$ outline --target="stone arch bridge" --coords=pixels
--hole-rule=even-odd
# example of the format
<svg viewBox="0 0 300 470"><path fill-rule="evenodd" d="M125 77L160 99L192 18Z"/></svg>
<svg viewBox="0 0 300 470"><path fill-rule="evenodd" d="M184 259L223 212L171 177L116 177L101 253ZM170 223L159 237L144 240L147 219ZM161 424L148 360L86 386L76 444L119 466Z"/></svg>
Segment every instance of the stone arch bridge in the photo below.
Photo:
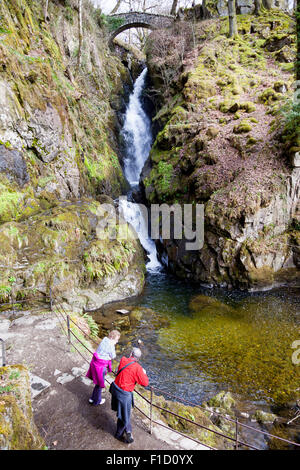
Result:
<svg viewBox="0 0 300 470"><path fill-rule="evenodd" d="M110 39L110 43L112 44L113 39L119 34L124 31L131 28L142 27L140 28L156 29L167 28L173 25L175 20L175 16L167 15L163 15L147 13L139 12L129 12L125 13L115 14L113 15L109 15L109 18L115 19L114 21L116 25L115 29L111 32Z"/></svg>

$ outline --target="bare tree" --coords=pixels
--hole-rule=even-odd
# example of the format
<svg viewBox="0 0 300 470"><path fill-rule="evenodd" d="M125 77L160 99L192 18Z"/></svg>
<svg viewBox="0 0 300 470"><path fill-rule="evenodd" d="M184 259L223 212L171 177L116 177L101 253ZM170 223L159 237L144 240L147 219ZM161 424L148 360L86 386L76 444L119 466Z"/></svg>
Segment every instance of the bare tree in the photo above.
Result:
<svg viewBox="0 0 300 470"><path fill-rule="evenodd" d="M261 9L261 0L254 0L254 5L255 7L254 11L254 13L257 17L260 13Z"/></svg>
<svg viewBox="0 0 300 470"><path fill-rule="evenodd" d="M170 11L170 15L171 15L175 16L176 14L178 4L178 0L173 0L172 6Z"/></svg>
<svg viewBox="0 0 300 470"><path fill-rule="evenodd" d="M229 27L229 37L236 37L238 34L237 22L236 13L236 4L235 0L228 0L228 7Z"/></svg>
<svg viewBox="0 0 300 470"><path fill-rule="evenodd" d="M111 14L115 14L117 12L121 5L122 1L123 0L117 0L117 2L115 6L111 12L109 13Z"/></svg>
<svg viewBox="0 0 300 470"><path fill-rule="evenodd" d="M176 81L182 69L182 65L189 41L190 31L190 26L186 32L183 24L181 24L182 28L181 30L171 32L167 30L160 30L155 32L155 40L148 45L151 58L151 61L157 71L162 83L160 94L165 97L170 96L172 84Z"/></svg>
<svg viewBox="0 0 300 470"><path fill-rule="evenodd" d="M44 19L46 23L49 19L48 10L48 1L50 0L45 0L44 9Z"/></svg>
<svg viewBox="0 0 300 470"><path fill-rule="evenodd" d="M272 2L273 4L272 0L262 0L262 3L264 7L265 8L269 10L272 8Z"/></svg>

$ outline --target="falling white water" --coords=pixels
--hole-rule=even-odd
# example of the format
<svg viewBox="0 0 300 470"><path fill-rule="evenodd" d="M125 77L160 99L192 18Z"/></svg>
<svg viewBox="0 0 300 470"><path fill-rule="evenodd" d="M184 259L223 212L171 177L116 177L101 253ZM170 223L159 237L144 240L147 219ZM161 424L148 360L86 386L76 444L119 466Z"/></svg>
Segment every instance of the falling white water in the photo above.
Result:
<svg viewBox="0 0 300 470"><path fill-rule="evenodd" d="M135 82L133 93L131 94L126 112L124 125L122 130L122 134L124 138L126 147L126 157L124 163L125 176L132 187L133 186L138 185L140 176L142 169L151 149L152 142L151 121L142 108L141 97L145 82L147 71L146 67Z"/></svg>
<svg viewBox="0 0 300 470"><path fill-rule="evenodd" d="M124 138L126 149L126 156L124 160L124 171L131 188L138 185L141 172L145 162L148 157L151 148L152 142L151 121L142 108L141 96L145 83L147 70L146 67L135 82L133 91L130 96L125 118L122 134ZM149 260L146 265L147 271L153 272L157 272L161 270L162 266L157 257L156 246L154 242L148 235L148 224L138 204L132 202L124 198L120 198L119 203L120 211L127 222L131 224L137 233L140 241L148 256Z"/></svg>

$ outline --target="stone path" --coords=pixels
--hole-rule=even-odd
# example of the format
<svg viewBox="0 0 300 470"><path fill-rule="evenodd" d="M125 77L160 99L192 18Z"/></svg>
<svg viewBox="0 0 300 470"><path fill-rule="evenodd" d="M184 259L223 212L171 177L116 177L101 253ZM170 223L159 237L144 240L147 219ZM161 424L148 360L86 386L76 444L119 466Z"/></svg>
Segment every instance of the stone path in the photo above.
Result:
<svg viewBox="0 0 300 470"><path fill-rule="evenodd" d="M132 415L132 421L134 442L128 445L117 440L113 437L116 429L116 414L110 409L110 395L107 388L104 394L106 401L102 406L94 407L87 403L94 385L85 376L89 364L76 352L70 351L66 337L53 313L35 313L29 312L22 312L18 318L14 317L12 312L1 313L0 328L0 338L5 339L7 364L24 364L29 368L31 376L32 402L35 422L49 449L108 450L172 450L176 449L185 450L207 450L208 448L160 426L154 425L152 435L149 434L149 421L145 418L134 408ZM90 360L87 352L85 357Z"/></svg>

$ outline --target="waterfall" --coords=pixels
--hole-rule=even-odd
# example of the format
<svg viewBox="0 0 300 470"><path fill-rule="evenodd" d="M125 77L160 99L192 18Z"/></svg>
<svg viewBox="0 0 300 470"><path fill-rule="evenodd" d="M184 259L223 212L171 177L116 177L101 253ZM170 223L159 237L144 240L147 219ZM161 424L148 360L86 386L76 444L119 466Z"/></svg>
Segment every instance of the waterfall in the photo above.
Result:
<svg viewBox="0 0 300 470"><path fill-rule="evenodd" d="M130 96L128 106L126 112L124 125L122 131L122 135L124 139L126 147L126 154L124 164L125 175L131 187L138 185L140 176L142 169L151 149L152 141L151 122L149 118L142 108L141 98L141 94L145 85L145 80L147 72L147 68L146 67L136 80L132 94Z"/></svg>
<svg viewBox="0 0 300 470"><path fill-rule="evenodd" d="M135 82L133 91L130 96L128 105L126 111L122 134L125 144L124 173L132 189L139 184L140 175L145 162L148 157L152 143L151 121L142 108L141 95L145 85L145 81L147 73L146 67ZM147 271L152 272L157 272L161 270L162 266L157 257L156 246L153 240L149 236L148 225L138 204L132 202L127 199L121 198L119 201L119 209L125 220L132 225L135 230L144 249L146 250L149 260L146 265Z"/></svg>

